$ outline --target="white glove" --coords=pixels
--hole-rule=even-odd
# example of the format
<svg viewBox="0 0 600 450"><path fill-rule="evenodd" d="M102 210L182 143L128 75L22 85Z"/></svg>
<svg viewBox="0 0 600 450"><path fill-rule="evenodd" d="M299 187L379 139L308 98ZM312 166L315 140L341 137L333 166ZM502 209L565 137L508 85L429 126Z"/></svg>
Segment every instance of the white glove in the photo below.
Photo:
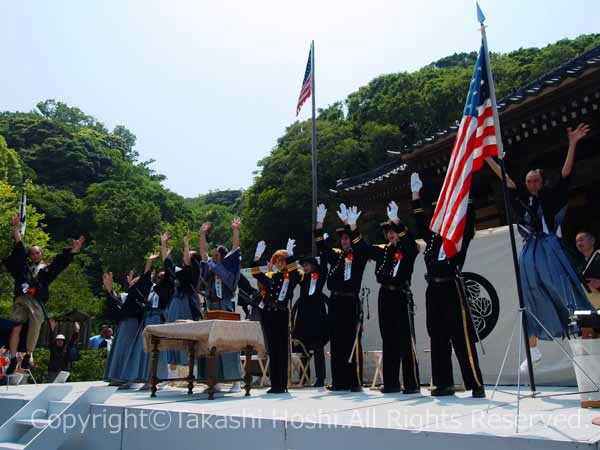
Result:
<svg viewBox="0 0 600 450"><path fill-rule="evenodd" d="M411 191L412 193L416 193L420 191L423 186L423 184L417 172L415 172L411 174L410 184L411 186Z"/></svg>
<svg viewBox="0 0 600 450"><path fill-rule="evenodd" d="M323 205L322 203L318 205L316 212L316 222L319 223L323 223L326 216L327 210L324 204Z"/></svg>
<svg viewBox="0 0 600 450"><path fill-rule="evenodd" d="M326 240L330 237L329 236L328 233L324 233L323 235L323 239Z"/></svg>
<svg viewBox="0 0 600 450"><path fill-rule="evenodd" d="M266 244L265 241L262 241L258 242L255 253L255 258L260 259L260 258L263 254L266 248Z"/></svg>
<svg viewBox="0 0 600 450"><path fill-rule="evenodd" d="M286 249L288 256L293 256L294 252L295 244L295 240L290 238L289 237L287 244Z"/></svg>
<svg viewBox="0 0 600 450"><path fill-rule="evenodd" d="M338 217L345 223L348 219L348 210L345 204L343 203L339 205L340 210L337 213Z"/></svg>
<svg viewBox="0 0 600 450"><path fill-rule="evenodd" d="M393 201L391 201L388 206L387 209L387 215L390 221L396 222L399 220L398 215L398 205Z"/></svg>
<svg viewBox="0 0 600 450"><path fill-rule="evenodd" d="M362 212L357 210L357 206L353 206L349 208L348 208L347 212L348 220L348 225L356 225L357 221L360 216Z"/></svg>

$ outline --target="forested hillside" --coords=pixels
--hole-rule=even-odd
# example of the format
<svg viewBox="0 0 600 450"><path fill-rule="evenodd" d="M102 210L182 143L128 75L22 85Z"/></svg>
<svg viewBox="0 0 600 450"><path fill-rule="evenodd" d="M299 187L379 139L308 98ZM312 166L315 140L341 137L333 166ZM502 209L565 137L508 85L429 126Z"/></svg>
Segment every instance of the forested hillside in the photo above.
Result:
<svg viewBox="0 0 600 450"><path fill-rule="evenodd" d="M310 226L311 121L294 122L275 143L270 155L258 162L259 171L252 185L245 191L217 191L192 199L186 199L164 187L159 161L140 161L135 134L122 125L109 130L97 119L76 107L52 99L37 104L31 112L0 112L0 258L11 250L9 218L16 210L23 177L28 180L29 211L26 243L43 245L50 256L68 243L69 239L83 234L88 238L83 254L52 287L51 313L73 309L94 313L99 310L99 301L94 297L99 293L101 271L109 269L119 277L132 268L141 268L145 256L158 245L158 233L168 228L175 236L175 258L180 254L181 240L187 229L194 232L192 243L197 246L199 225L208 219L216 225L210 236L212 242L230 245L230 222L234 214L241 214L243 251L246 258L252 255L257 240L265 239L272 250L284 245L288 235L297 238L299 254L310 250ZM448 56L415 72L382 75L342 100L319 111L317 122L320 200L333 202L328 190L339 179L369 170L389 160L386 150L403 148L459 120L476 53ZM503 96L575 56L600 43L600 35L586 35L573 40L563 40L541 49L531 48L491 56L499 96ZM8 313L12 302L10 277L0 271L0 317Z"/></svg>

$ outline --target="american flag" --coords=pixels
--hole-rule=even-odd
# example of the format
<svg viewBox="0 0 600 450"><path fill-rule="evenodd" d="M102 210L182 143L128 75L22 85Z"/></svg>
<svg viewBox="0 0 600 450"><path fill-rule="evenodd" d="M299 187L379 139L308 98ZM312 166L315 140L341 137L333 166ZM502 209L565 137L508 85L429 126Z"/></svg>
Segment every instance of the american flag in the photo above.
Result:
<svg viewBox="0 0 600 450"><path fill-rule="evenodd" d="M483 42L476 62L467 98L464 111L450 159L445 179L430 226L432 231L442 236L443 240L443 248L447 257L451 257L460 251L465 225L472 174L480 169L487 157L498 155L498 150L490 89L490 84L494 81L488 79L487 65L489 61L486 57Z"/></svg>
<svg viewBox="0 0 600 450"><path fill-rule="evenodd" d="M312 46L311 44L308 60L300 93L298 100L297 107L296 115L298 115L303 105L308 98L310 98L312 91L312 69L313 71L312 62Z"/></svg>

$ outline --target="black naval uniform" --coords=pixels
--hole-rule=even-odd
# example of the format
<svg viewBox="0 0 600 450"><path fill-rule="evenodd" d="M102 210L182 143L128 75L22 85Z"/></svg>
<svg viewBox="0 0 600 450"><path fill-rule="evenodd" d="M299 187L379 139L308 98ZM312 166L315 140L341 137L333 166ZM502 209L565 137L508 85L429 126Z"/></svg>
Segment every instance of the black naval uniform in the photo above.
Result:
<svg viewBox="0 0 600 450"><path fill-rule="evenodd" d="M331 327L331 358L332 390L358 390L362 383L362 350L361 339L362 331L359 332L358 341L351 363L348 363L358 327L362 327L362 307L359 296L364 270L369 258L369 250L362 244L362 236L357 228L353 231L347 225L344 231L349 234L352 244L351 250L347 252L339 248L332 247L324 238L322 229L315 230L315 241L321 257L329 264L329 272L327 286L331 293L329 307L329 316ZM351 268L349 280L343 280L348 260ZM358 357L360 363L357 370L356 362Z"/></svg>
<svg viewBox="0 0 600 450"><path fill-rule="evenodd" d="M384 389L388 392L396 392L400 390L400 366L402 366L403 387L406 392L418 390L420 386L418 369L412 325L411 309L412 296L410 285L415 259L418 253L418 249L414 237L403 224L396 225L400 238L396 246L390 243L371 247L371 257L376 263L375 275L380 286L378 302L379 325L383 343L383 371ZM399 261L398 268L394 277L395 268Z"/></svg>
<svg viewBox="0 0 600 450"><path fill-rule="evenodd" d="M325 258L321 258L320 264L314 259L316 270L310 273L305 273L300 284L300 295L292 310L292 321L293 325L292 336L303 344L307 350L314 352L314 359L316 375L316 385L323 386L326 375L324 347L329 339L329 326L327 310L328 298L323 292L327 279L328 270ZM314 288L311 293L311 287L314 283Z"/></svg>
<svg viewBox="0 0 600 450"><path fill-rule="evenodd" d="M461 249L454 257L439 260L439 255L442 244L442 237L431 232L420 200L413 200L412 205L420 235L425 240L427 245L424 256L427 271L426 278L428 282L426 293L426 323L431 342L431 357L433 384L440 391L452 389L453 383L451 355L453 347L460 366L466 390L484 389L475 343L477 339L463 289L459 277L464 264L469 244L474 234L474 209L470 201Z"/></svg>
<svg viewBox="0 0 600 450"><path fill-rule="evenodd" d="M298 270L294 256L286 259L287 266L284 272L274 272L264 273L260 271L260 262L253 262L252 276L265 287L263 301L262 321L266 337L270 360L270 369L271 393L282 393L287 391L288 366L289 311L289 307L296 285L301 281L301 274ZM282 300L278 299L287 280L287 290Z"/></svg>

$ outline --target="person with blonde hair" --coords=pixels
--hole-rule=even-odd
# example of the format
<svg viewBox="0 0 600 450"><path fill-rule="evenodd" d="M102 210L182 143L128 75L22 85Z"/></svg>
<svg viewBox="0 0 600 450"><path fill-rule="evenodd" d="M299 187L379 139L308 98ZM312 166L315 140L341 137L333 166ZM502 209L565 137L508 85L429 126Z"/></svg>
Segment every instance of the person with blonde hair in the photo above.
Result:
<svg viewBox="0 0 600 450"><path fill-rule="evenodd" d="M252 271L252 275L264 288L262 315L266 341L269 351L271 388L266 393L273 394L279 394L287 392L288 364L289 314L290 303L294 293L295 288L302 279L302 275L299 271L294 255L295 240L289 239L285 250L278 250L274 252L267 265L267 273L262 273L260 266L260 260L266 248L265 242L261 241L257 244ZM278 271L273 271L274 266Z"/></svg>

